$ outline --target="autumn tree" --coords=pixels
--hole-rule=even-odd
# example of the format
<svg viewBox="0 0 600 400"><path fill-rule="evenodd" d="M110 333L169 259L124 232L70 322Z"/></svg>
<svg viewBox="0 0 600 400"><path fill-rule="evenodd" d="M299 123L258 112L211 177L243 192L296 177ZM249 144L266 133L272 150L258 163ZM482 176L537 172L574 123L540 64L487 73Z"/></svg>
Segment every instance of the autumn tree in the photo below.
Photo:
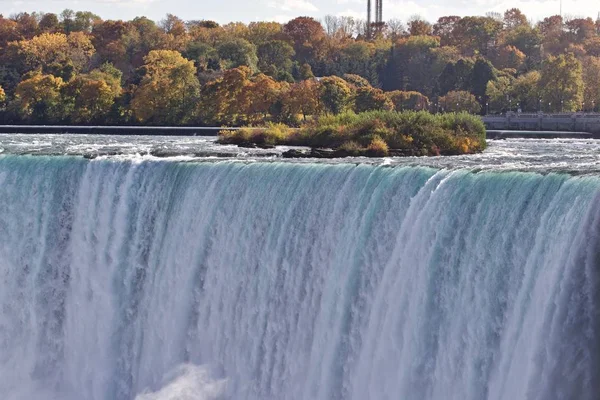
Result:
<svg viewBox="0 0 600 400"><path fill-rule="evenodd" d="M433 26L433 35L440 37L441 42L441 46L457 45L457 41L454 34L454 32L458 23L462 18L458 16L445 16L439 18L437 22Z"/></svg>
<svg viewBox="0 0 600 400"><path fill-rule="evenodd" d="M135 91L131 106L135 116L140 122L159 124L178 124L185 123L191 120L193 111L198 95L200 86L196 74L196 69L193 62L182 57L180 53L170 50L153 50L144 58L145 62L143 67L144 75L140 84Z"/></svg>
<svg viewBox="0 0 600 400"><path fill-rule="evenodd" d="M413 91L393 91L391 92L387 92L386 94L391 101L393 105L395 110L400 112L409 110L414 111L421 111L429 109L429 99L421 93Z"/></svg>
<svg viewBox="0 0 600 400"><path fill-rule="evenodd" d="M320 55L325 37L325 31L322 25L314 19L309 17L299 17L290 21L283 26L282 32L290 40L294 47L297 57L300 62L304 62L316 58Z"/></svg>
<svg viewBox="0 0 600 400"><path fill-rule="evenodd" d="M577 111L580 107L583 101L583 75L581 62L575 58L572 54L567 54L556 57L550 56L544 63L542 67L540 81L541 93L544 103L549 105L548 109L552 111Z"/></svg>
<svg viewBox="0 0 600 400"><path fill-rule="evenodd" d="M517 8L513 8L508 10L504 13L503 18L504 28L507 30L512 30L516 28L529 25L527 18L521 11L521 10Z"/></svg>
<svg viewBox="0 0 600 400"><path fill-rule="evenodd" d="M414 16L409 19L408 24L408 30L411 36L427 36L432 34L432 25L428 22L419 16Z"/></svg>
<svg viewBox="0 0 600 400"><path fill-rule="evenodd" d="M68 105L68 111L71 122L87 124L90 123L101 123L107 119L111 111L116 99L121 93L121 72L110 64L106 64L96 69L87 74L80 74L67 83L63 89L64 102Z"/></svg>
<svg viewBox="0 0 600 400"><path fill-rule="evenodd" d="M381 89L369 87L362 87L357 90L355 97L355 111L360 113L361 112L376 110L391 110L395 107L392 102Z"/></svg>
<svg viewBox="0 0 600 400"><path fill-rule="evenodd" d="M200 101L198 105L198 112L201 123L211 125L221 125L225 124L232 125L238 124L245 121L246 117L242 111L249 109L248 101L248 97L244 95L247 86L251 83L249 79L253 72L246 66L231 69L224 72L222 77L209 82L201 88Z"/></svg>
<svg viewBox="0 0 600 400"><path fill-rule="evenodd" d="M245 85L241 96L247 98L243 101L247 109L240 109L240 113L245 113L249 122L256 122L266 120L268 115L273 111L277 102L281 100L283 92L287 89L287 84L279 82L264 74L259 74L251 80L249 84Z"/></svg>
<svg viewBox="0 0 600 400"><path fill-rule="evenodd" d="M61 95L61 91L64 85L64 81L60 77L56 77L52 75L34 74L33 76L20 82L16 88L15 93L14 105L19 116L25 121L36 123L55 123L61 121L64 116L63 102Z"/></svg>
<svg viewBox="0 0 600 400"><path fill-rule="evenodd" d="M600 106L600 57L587 57L582 63L582 76L584 83L584 89L582 109L588 111L597 110Z"/></svg>
<svg viewBox="0 0 600 400"><path fill-rule="evenodd" d="M566 21L565 25L566 29L566 33L568 37L567 41L577 43L582 43L589 39L597 36L595 22L590 18L577 18Z"/></svg>
<svg viewBox="0 0 600 400"><path fill-rule="evenodd" d="M60 28L59 24L58 15L51 13L45 13L40 19L38 24L38 28L41 32L54 33Z"/></svg>
<svg viewBox="0 0 600 400"><path fill-rule="evenodd" d="M285 103L289 108L291 113L296 114L302 114L304 121L310 115L314 115L320 113L320 104L319 100L320 96L320 86L318 82L312 78L308 80L304 80L292 85L285 98Z"/></svg>
<svg viewBox="0 0 600 400"><path fill-rule="evenodd" d="M487 57L491 45L495 42L503 27L503 23L491 17L464 17L456 23L453 34L456 45L462 49L464 55L480 54Z"/></svg>
<svg viewBox="0 0 600 400"><path fill-rule="evenodd" d="M514 46L508 45L499 48L493 55L494 65L499 69L513 69L518 70L524 63L526 59L526 55Z"/></svg>
<svg viewBox="0 0 600 400"><path fill-rule="evenodd" d="M46 73L52 73L68 80L74 73L86 69L95 50L89 38L80 32L75 32L68 35L61 33L44 33L29 40L24 40L10 43L14 50L21 58L28 71L39 69Z"/></svg>

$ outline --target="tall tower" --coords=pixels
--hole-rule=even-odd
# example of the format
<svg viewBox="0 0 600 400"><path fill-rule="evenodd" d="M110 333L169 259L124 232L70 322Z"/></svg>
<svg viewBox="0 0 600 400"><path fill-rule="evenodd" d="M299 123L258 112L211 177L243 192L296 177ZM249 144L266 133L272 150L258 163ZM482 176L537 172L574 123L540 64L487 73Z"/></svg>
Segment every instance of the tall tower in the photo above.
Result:
<svg viewBox="0 0 600 400"><path fill-rule="evenodd" d="M372 9L371 0L367 0L367 20L366 35L369 40L372 36L372 20L371 13Z"/></svg>
<svg viewBox="0 0 600 400"><path fill-rule="evenodd" d="M373 38L373 32L379 33L383 27L383 0L375 0L375 21L372 20L372 0L367 0L367 38Z"/></svg>

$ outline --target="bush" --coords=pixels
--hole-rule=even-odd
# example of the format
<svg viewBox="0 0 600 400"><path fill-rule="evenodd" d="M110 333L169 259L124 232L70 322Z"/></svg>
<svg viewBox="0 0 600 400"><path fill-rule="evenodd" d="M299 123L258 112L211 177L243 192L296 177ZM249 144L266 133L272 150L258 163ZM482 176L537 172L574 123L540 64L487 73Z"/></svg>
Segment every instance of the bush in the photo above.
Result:
<svg viewBox="0 0 600 400"><path fill-rule="evenodd" d="M247 127L236 130L223 130L219 132L218 142L221 144L236 144L253 143L259 145L276 145L285 144L289 142L294 130L286 125L283 124L269 123L265 128L249 128Z"/></svg>
<svg viewBox="0 0 600 400"><path fill-rule="evenodd" d="M380 136L375 136L367 148L368 153L373 156L384 157L388 155L389 149L387 144Z"/></svg>

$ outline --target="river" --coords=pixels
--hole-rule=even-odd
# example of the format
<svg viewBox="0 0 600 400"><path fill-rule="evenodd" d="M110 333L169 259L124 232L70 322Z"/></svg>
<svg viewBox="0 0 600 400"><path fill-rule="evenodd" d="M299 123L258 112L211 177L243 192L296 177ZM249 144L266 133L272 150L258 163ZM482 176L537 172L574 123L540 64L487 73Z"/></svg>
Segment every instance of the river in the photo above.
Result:
<svg viewBox="0 0 600 400"><path fill-rule="evenodd" d="M492 140L487 151L475 156L397 159L285 160L278 157L284 149L258 150L216 145L211 138L0 135L0 391L3 399L59 400L316 399L491 399L598 399L600 382L600 142L572 140Z"/></svg>

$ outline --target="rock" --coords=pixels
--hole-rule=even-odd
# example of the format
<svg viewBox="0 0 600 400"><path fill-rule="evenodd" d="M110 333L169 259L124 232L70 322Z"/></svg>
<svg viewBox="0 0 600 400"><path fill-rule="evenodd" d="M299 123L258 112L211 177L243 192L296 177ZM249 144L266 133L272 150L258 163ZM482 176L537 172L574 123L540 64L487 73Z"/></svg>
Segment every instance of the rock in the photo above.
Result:
<svg viewBox="0 0 600 400"><path fill-rule="evenodd" d="M307 152L295 149L290 149L290 150L283 152L282 155L283 158L304 158L311 157L311 155Z"/></svg>
<svg viewBox="0 0 600 400"><path fill-rule="evenodd" d="M257 145L254 143L248 142L238 143L238 147L243 148L257 148Z"/></svg>

